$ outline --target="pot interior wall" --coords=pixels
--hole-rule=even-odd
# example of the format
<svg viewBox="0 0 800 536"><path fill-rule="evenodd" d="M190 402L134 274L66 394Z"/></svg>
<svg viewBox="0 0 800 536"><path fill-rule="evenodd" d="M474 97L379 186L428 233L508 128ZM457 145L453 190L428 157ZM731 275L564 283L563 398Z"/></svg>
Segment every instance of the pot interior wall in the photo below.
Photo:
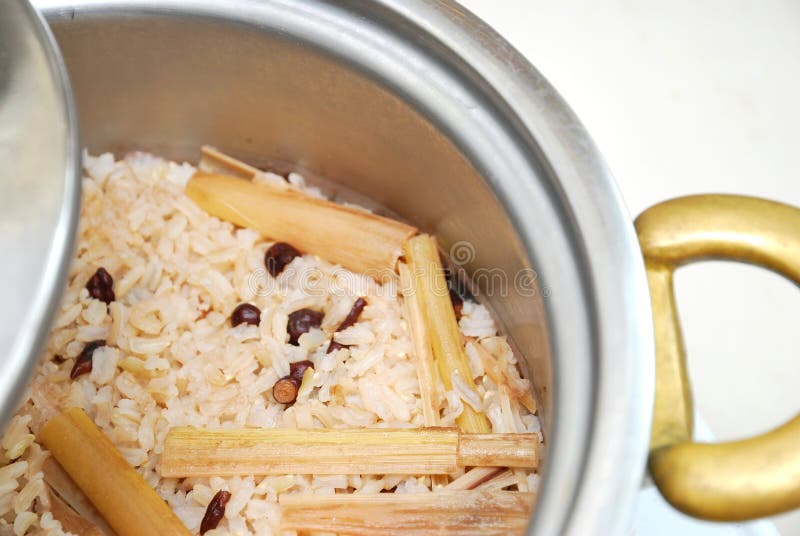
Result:
<svg viewBox="0 0 800 536"><path fill-rule="evenodd" d="M196 163L199 145L208 144L262 166L300 169L368 197L394 213L439 237L446 251L458 244L456 256L468 273L475 275L480 300L492 307L533 374L545 425L549 422L551 371L544 313L538 292L518 292L515 278L531 265L503 208L481 176L450 139L421 113L408 95L401 97L379 82L355 60L345 61L296 38L281 28L254 27L201 17L189 18L134 14L122 17L102 12L89 16L51 21L66 61L76 97L83 143L91 153L112 151L119 155L134 148Z"/></svg>

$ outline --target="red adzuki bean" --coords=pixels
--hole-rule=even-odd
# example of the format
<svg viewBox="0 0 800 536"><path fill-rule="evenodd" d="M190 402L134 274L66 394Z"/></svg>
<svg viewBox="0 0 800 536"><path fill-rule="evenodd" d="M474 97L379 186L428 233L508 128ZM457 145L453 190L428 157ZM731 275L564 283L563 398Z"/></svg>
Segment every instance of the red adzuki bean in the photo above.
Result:
<svg viewBox="0 0 800 536"><path fill-rule="evenodd" d="M105 346L106 342L105 340L96 340L87 343L81 353L77 358L70 373L70 378L74 380L80 375L91 372L92 368L92 357L95 350L100 347Z"/></svg>
<svg viewBox="0 0 800 536"><path fill-rule="evenodd" d="M231 493L220 489L214 496L208 505L204 516L201 523L200 532L201 535L208 531L216 528L221 520L224 516L226 506L231 497Z"/></svg>
<svg viewBox="0 0 800 536"><path fill-rule="evenodd" d="M234 309L231 315L231 323L233 327L243 323L259 326L260 320L260 310L254 305L247 303L242 303Z"/></svg>
<svg viewBox="0 0 800 536"><path fill-rule="evenodd" d="M268 249L265 255L265 265L267 270L273 277L277 277L293 259L301 255L300 251L289 244L282 242L277 242Z"/></svg>
<svg viewBox="0 0 800 536"><path fill-rule="evenodd" d="M273 387L273 397L276 402L283 404L291 404L295 402L301 382L289 375L278 380Z"/></svg>
<svg viewBox="0 0 800 536"><path fill-rule="evenodd" d="M113 289L113 278L102 266L96 270L87 283L86 288L92 298L104 301L107 305L115 300L115 295Z"/></svg>
<svg viewBox="0 0 800 536"><path fill-rule="evenodd" d="M290 337L289 343L296 346L300 344L298 341L300 336L314 328L320 328L324 314L321 312L306 308L289 313L287 329Z"/></svg>
<svg viewBox="0 0 800 536"><path fill-rule="evenodd" d="M313 370L315 365L309 360L305 360L297 362L290 364L290 377L302 383L302 380L306 370L310 368Z"/></svg>
<svg viewBox="0 0 800 536"><path fill-rule="evenodd" d="M340 324L335 331L342 331L350 327L357 322L364 308L367 304L367 302L363 297L359 297L354 303L350 311L345 319ZM331 340L326 353L331 353L344 348L348 348L348 345L344 345L333 340Z"/></svg>

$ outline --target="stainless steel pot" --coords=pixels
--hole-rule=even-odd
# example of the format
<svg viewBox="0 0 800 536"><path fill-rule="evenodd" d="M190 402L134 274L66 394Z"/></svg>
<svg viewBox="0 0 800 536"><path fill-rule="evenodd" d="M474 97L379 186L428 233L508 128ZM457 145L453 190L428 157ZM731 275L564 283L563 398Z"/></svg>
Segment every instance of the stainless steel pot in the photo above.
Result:
<svg viewBox="0 0 800 536"><path fill-rule="evenodd" d="M688 513L711 519L748 519L800 506L800 452L794 446L800 437L800 417L762 437L717 446L692 443L691 400L672 288L672 273L679 265L708 258L727 258L764 266L800 283L800 210L775 203L732 196L701 196L671 201L650 209L638 219L634 231L607 170L592 143L572 113L544 79L500 37L455 3L417 0L236 0L223 3L212 0L42 0L73 81L85 146L94 152L142 148L177 159L197 159L196 148L206 142L252 162L298 168L363 195L436 235L472 277L476 292L492 307L517 346L535 382L547 444L543 482L529 531L538 534L616 534L624 532L650 447L650 473L668 500ZM5 378L20 390L20 367ZM75 219L67 217L58 229L69 230ZM655 419L650 433L655 390Z"/></svg>
<svg viewBox="0 0 800 536"><path fill-rule="evenodd" d="M415 0L339 1L307 0L184 0L58 0L40 2L59 44L72 80L84 144L91 152L145 149L176 159L197 160L196 147L206 142L248 160L296 165L365 195L441 238L446 247L468 244L465 270L490 274L477 286L517 345L536 381L547 445L544 479L529 532L537 534L619 534L626 528L645 465L653 399L653 341L646 275L633 228L608 170L579 122L546 80L499 35L455 3Z"/></svg>

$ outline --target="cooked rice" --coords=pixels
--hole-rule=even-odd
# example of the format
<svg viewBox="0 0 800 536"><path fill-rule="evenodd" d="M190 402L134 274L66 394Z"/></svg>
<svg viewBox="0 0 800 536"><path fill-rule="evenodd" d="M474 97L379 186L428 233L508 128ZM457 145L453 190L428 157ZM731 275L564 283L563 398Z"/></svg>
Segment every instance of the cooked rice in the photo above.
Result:
<svg viewBox="0 0 800 536"><path fill-rule="evenodd" d="M64 407L80 406L166 501L191 531L197 532L207 506L218 489L232 492L219 527L205 534L278 534L280 521L277 494L308 492L327 494L347 492L373 493L394 489L396 493L431 492L429 476L292 476L168 479L159 477L159 461L166 433L172 426L223 427L423 427L416 368L402 304L395 283L381 284L310 255L298 256L275 281L263 270L264 253L271 244L252 230L238 229L203 212L181 192L195 168L135 152L116 162L111 154L84 157L83 200L76 251L63 300L41 362L24 401L0 442L0 534L65 534L53 517L41 467L47 454L34 439L41 425ZM485 375L479 358L470 357L478 391L472 391L461 377L453 378L454 391L446 392L441 425L452 426L466 403L487 413L494 432L539 432L539 422ZM352 347L326 355L330 335L316 329L300 337L299 346L288 345L287 314L305 306L325 311L324 329L341 323L358 295L369 301L356 325L336 334L334 340ZM527 389L527 381L519 378L513 353L484 306L467 300L460 323L463 334L476 338ZM270 391L277 379L288 374L290 363L306 359L314 361L313 388L301 392L296 403L288 408L274 402ZM89 296L85 283L101 265L114 276L116 299L110 306ZM109 345L94 351L92 372L70 381L69 372L87 341L105 339ZM241 302L251 302L262 310L260 326L229 324L230 311ZM538 475L517 469L506 476L510 489L536 489ZM318 196L320 191L306 186L301 175L290 174L291 184ZM284 179L266 174L257 180L267 182Z"/></svg>

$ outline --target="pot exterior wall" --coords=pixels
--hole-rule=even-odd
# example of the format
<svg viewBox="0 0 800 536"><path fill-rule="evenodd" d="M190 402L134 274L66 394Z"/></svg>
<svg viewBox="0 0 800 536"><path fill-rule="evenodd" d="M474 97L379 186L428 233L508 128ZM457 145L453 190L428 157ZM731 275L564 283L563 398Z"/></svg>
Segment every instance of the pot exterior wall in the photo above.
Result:
<svg viewBox="0 0 800 536"><path fill-rule="evenodd" d="M325 177L334 197L356 200L362 195L435 235L474 281L476 294L494 310L535 380L547 446L540 495L530 530L538 534L615 534L624 531L644 467L652 403L652 333L645 276L633 229L605 165L575 117L543 77L495 33L455 3L390 0L368 2L193 0L180 2L42 1L63 53L74 87L84 145L92 152L140 149L195 162L199 145L206 143L263 166L299 168L313 177Z"/></svg>

